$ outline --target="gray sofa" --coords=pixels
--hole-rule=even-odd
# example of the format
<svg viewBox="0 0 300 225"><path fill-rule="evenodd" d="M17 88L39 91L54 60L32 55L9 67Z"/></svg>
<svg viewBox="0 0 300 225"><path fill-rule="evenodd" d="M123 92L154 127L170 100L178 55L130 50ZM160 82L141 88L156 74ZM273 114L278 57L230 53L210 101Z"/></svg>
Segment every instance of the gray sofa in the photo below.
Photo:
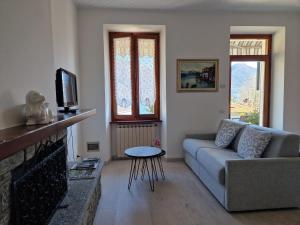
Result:
<svg viewBox="0 0 300 225"><path fill-rule="evenodd" d="M253 159L244 159L238 156L237 152L237 148L241 134L244 128L238 133L227 149L221 149L216 146L214 141L216 134L188 134L183 142L183 147L185 154L185 162L201 180L220 203L229 211L239 211L264 209L285 208L300 207L300 167L299 148L299 136L288 132L264 127L254 126L257 129L272 132L272 138L265 150L261 158Z"/></svg>

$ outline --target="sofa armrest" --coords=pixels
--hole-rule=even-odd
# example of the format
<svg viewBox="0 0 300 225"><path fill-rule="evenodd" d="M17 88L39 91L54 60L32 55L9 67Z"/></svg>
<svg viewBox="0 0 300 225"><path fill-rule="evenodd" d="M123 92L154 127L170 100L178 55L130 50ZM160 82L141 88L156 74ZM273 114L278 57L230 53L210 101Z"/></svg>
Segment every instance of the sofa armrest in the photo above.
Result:
<svg viewBox="0 0 300 225"><path fill-rule="evenodd" d="M290 158L266 158L243 160L232 160L226 161L225 170L225 184L226 188L225 195L225 200L226 208L231 211L250 210L261 209L294 207L300 206L300 157L292 157Z"/></svg>
<svg viewBox="0 0 300 225"><path fill-rule="evenodd" d="M187 133L186 138L196 139L207 140L215 140L216 136L216 133L204 133L202 134L188 134Z"/></svg>

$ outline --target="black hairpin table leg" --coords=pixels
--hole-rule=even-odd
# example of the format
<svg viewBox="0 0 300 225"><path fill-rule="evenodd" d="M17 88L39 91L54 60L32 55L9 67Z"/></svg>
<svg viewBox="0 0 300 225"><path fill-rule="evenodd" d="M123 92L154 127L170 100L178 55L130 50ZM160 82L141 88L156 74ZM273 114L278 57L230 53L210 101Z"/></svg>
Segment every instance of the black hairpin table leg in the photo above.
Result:
<svg viewBox="0 0 300 225"><path fill-rule="evenodd" d="M129 177L128 188L129 191L131 186L132 180L133 176L134 177L136 169L136 163L137 159L135 158L131 160L131 165Z"/></svg>
<svg viewBox="0 0 300 225"><path fill-rule="evenodd" d="M150 159L151 161L151 166L152 170L151 173L151 177L150 174L148 166L147 159L144 159L145 165L147 171L150 187L152 192L153 190L154 192L154 183L153 170L152 163L152 159Z"/></svg>
<svg viewBox="0 0 300 225"><path fill-rule="evenodd" d="M165 177L163 167L161 160L161 157L157 157L157 162L158 160L159 167L161 174L163 180L165 180Z"/></svg>
<svg viewBox="0 0 300 225"><path fill-rule="evenodd" d="M134 176L135 181L137 179L139 170L140 164L141 159L136 159L138 160L138 163Z"/></svg>
<svg viewBox="0 0 300 225"><path fill-rule="evenodd" d="M145 179L144 178L145 170L145 160L142 160L142 164L141 173L141 180Z"/></svg>
<svg viewBox="0 0 300 225"><path fill-rule="evenodd" d="M154 176L157 182L158 180L158 176L156 167L155 158L151 158L150 161L151 159L152 171L154 172Z"/></svg>

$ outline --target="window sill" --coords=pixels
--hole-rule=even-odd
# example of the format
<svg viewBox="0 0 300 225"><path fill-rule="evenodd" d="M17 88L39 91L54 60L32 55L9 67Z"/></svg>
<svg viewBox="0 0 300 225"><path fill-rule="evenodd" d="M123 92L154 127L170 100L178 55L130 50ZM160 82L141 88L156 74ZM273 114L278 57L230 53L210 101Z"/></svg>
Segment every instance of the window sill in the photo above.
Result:
<svg viewBox="0 0 300 225"><path fill-rule="evenodd" d="M132 121L113 121L109 123L112 124L147 124L158 123L162 123L162 121L160 120L134 120Z"/></svg>

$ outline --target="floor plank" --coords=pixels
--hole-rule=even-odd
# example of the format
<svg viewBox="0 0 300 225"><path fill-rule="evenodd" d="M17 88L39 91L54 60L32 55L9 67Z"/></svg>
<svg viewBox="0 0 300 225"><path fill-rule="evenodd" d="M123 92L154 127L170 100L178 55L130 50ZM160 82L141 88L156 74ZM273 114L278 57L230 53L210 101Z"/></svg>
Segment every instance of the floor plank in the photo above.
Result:
<svg viewBox="0 0 300 225"><path fill-rule="evenodd" d="M141 181L140 176L137 181L133 181L130 192L127 188L130 165L130 161L126 160L112 161L104 167L102 174L102 194L93 225L300 225L300 209L278 210L273 210L238 213L228 213L217 201L183 162L164 162L166 177L165 181L158 180L155 184L155 192L150 191L148 180Z"/></svg>

